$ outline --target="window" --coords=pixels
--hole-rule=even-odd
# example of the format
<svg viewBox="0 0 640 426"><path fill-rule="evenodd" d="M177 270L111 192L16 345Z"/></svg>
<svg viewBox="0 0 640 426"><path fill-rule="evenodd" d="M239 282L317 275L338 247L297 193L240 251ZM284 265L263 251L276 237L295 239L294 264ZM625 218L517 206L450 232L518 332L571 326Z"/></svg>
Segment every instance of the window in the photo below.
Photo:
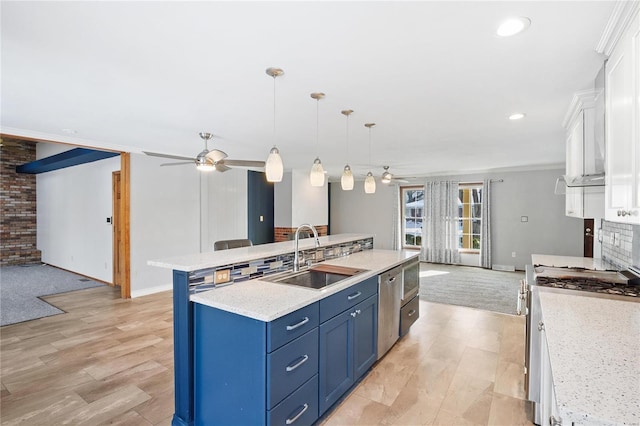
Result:
<svg viewBox="0 0 640 426"><path fill-rule="evenodd" d="M459 188L458 211L458 236L459 240L458 247L461 251L476 252L480 252L480 240L482 201L482 184L460 184Z"/></svg>
<svg viewBox="0 0 640 426"><path fill-rule="evenodd" d="M402 244L404 248L420 248L421 244L424 209L424 188L419 185L414 187L401 187L401 217L403 242Z"/></svg>

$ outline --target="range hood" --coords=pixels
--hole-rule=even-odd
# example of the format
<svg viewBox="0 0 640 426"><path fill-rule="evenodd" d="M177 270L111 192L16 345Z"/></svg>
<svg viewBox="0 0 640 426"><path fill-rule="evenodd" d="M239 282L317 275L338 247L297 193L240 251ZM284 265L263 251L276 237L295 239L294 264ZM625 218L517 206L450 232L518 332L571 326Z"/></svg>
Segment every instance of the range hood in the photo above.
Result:
<svg viewBox="0 0 640 426"><path fill-rule="evenodd" d="M566 194L566 188L581 187L588 187L605 186L605 172L579 176L573 176L563 175L557 179L554 194L559 195Z"/></svg>

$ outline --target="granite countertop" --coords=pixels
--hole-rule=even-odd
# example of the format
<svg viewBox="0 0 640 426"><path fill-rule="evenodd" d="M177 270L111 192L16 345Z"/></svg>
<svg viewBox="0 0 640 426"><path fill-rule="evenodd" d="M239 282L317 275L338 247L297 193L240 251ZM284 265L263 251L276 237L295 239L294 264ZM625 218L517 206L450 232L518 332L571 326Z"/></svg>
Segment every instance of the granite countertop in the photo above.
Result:
<svg viewBox="0 0 640 426"><path fill-rule="evenodd" d="M209 268L231 264L240 261L249 261L278 255L293 252L295 246L293 241L286 241L284 242L265 244L219 251L214 251L173 257L165 259L153 260L148 260L147 265L189 272ZM328 246L375 237L371 234L353 234L346 233L319 237L320 246ZM316 246L313 238L299 239L299 249L302 250L312 249Z"/></svg>
<svg viewBox="0 0 640 426"><path fill-rule="evenodd" d="M366 269L367 271L319 290L284 284L274 283L258 279L249 280L191 295L191 301L216 308L235 313L265 322L271 321L349 287L356 283L390 269L418 256L419 252L403 250L399 251L374 249L359 252L346 256L322 262L324 264Z"/></svg>
<svg viewBox="0 0 640 426"><path fill-rule="evenodd" d="M578 257L570 256L547 255L543 254L532 254L532 262L535 267L539 265L544 266L566 268L580 268L592 270L618 270L615 266L601 259L597 258Z"/></svg>
<svg viewBox="0 0 640 426"><path fill-rule="evenodd" d="M540 288L540 298L557 404L561 416L567 424L574 422L583 425L636 425L640 423L640 400L638 396L640 389L640 303L628 301L561 293Z"/></svg>

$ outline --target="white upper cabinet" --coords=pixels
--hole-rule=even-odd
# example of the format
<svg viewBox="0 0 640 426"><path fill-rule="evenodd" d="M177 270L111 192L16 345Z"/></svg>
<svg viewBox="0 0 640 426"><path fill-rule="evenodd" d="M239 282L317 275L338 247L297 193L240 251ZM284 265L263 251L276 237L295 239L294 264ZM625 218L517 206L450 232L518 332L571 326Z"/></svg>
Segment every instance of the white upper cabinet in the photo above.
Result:
<svg viewBox="0 0 640 426"><path fill-rule="evenodd" d="M606 134L606 176L605 199L605 218L611 221L640 224L640 18L635 8L634 16L618 41L607 62L605 78L606 114L605 124Z"/></svg>
<svg viewBox="0 0 640 426"><path fill-rule="evenodd" d="M603 171L603 153L601 147L596 145L595 130L595 105L596 93L594 89L575 94L564 121L564 125L567 130L566 141L566 180L568 185L572 185L572 179L586 175L594 175ZM580 218L602 218L604 214L604 188L600 186L577 187L567 186L565 196L566 204L565 215Z"/></svg>

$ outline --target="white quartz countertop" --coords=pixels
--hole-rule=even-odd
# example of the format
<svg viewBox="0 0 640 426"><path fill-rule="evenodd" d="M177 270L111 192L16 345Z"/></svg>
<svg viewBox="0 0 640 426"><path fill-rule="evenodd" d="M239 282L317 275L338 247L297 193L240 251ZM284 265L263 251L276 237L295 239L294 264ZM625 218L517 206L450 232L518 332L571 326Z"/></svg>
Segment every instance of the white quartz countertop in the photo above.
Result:
<svg viewBox="0 0 640 426"><path fill-rule="evenodd" d="M151 260L147 261L147 265L188 272L231 264L244 261L248 261L289 253L294 251L294 241L286 241L284 242L272 243L232 249L172 257L167 259ZM320 246L329 246L374 237L372 234L353 234L346 233L319 237ZM315 243L313 238L299 239L299 250L311 249L315 247Z"/></svg>
<svg viewBox="0 0 640 426"><path fill-rule="evenodd" d="M583 425L640 425L640 303L633 301L613 300L595 297L560 293L540 288L540 298L557 405L564 423L569 424L573 422Z"/></svg>
<svg viewBox="0 0 640 426"><path fill-rule="evenodd" d="M342 266L368 270L368 271L342 281L319 290L285 284L273 283L259 279L240 282L192 295L190 301L235 313L265 322L271 321L349 287L356 283L390 269L418 256L419 252L403 250L399 251L374 249L359 252L335 259L325 261L323 264Z"/></svg>
<svg viewBox="0 0 640 426"><path fill-rule="evenodd" d="M564 256L540 254L532 254L532 261L533 265L541 265L553 267L582 268L592 270L607 270L616 269L609 263L599 258L576 257L572 256Z"/></svg>

